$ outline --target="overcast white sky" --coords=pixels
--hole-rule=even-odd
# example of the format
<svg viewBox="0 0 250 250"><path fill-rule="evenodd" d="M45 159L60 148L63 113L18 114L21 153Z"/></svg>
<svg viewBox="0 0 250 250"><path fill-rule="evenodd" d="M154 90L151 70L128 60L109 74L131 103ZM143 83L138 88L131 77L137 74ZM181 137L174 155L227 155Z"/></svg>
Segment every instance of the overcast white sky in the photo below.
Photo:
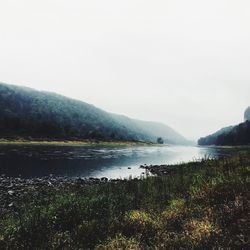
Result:
<svg viewBox="0 0 250 250"><path fill-rule="evenodd" d="M32 87L36 89L52 91L88 102L108 111L127 115L134 118L159 121L166 123L190 139L206 135L224 126L242 122L244 109L250 104L250 0L244 0L104 0L0 0L0 81L13 84Z"/></svg>

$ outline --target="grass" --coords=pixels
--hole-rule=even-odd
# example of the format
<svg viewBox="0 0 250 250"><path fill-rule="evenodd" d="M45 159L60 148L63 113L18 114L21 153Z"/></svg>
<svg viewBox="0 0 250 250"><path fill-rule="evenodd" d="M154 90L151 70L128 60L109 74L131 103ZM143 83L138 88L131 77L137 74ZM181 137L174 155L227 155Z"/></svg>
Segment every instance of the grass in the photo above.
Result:
<svg viewBox="0 0 250 250"><path fill-rule="evenodd" d="M248 249L249 243L249 216L250 208L249 194L250 152L245 152L232 157L213 160L208 159L197 162L175 165L175 171L166 176L145 178L140 180L136 179L114 183L110 182L87 186L83 188L75 186L63 186L59 189L51 187L41 188L40 192L28 191L7 213L1 215L0 230L0 249L152 249Z"/></svg>
<svg viewBox="0 0 250 250"><path fill-rule="evenodd" d="M33 140L19 139L12 140L4 139L0 139L0 145L43 145L64 146L105 146L109 147L118 146L131 146L136 145L134 146L143 145L156 145L156 143L147 142L139 141L108 141L88 140L89 139L81 140L47 140L43 139L41 140L37 140L31 139Z"/></svg>

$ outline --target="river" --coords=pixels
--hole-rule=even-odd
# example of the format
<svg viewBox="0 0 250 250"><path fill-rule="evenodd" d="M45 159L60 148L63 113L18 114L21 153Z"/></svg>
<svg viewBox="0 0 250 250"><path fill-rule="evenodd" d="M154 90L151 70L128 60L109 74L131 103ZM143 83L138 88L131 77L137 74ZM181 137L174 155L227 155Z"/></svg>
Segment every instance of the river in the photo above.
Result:
<svg viewBox="0 0 250 250"><path fill-rule="evenodd" d="M79 146L19 145L0 145L0 174L5 174L6 176L28 178L46 176L51 174L59 176L81 177L86 178L91 177L124 178L141 176L144 171L139 165L148 164L154 165L163 164L171 164L198 160L205 157L217 157L222 154L226 154L220 149L216 148L181 146L131 146L127 147Z"/></svg>

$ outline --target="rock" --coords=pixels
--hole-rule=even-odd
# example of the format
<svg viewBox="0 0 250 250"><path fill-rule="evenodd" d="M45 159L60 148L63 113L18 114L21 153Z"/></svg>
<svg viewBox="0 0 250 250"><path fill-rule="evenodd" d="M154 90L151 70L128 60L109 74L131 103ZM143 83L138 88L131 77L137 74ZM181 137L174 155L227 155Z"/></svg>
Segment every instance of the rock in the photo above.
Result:
<svg viewBox="0 0 250 250"><path fill-rule="evenodd" d="M94 182L100 182L100 179L99 178L95 178L91 177L90 176L89 181Z"/></svg>
<svg viewBox="0 0 250 250"><path fill-rule="evenodd" d="M81 178L77 178L76 181L77 184L84 184L85 182L85 180Z"/></svg>
<svg viewBox="0 0 250 250"><path fill-rule="evenodd" d="M12 202L7 206L9 207L13 207L14 203Z"/></svg>
<svg viewBox="0 0 250 250"><path fill-rule="evenodd" d="M103 182L107 182L108 180L108 178L104 177L102 177L101 180Z"/></svg>
<svg viewBox="0 0 250 250"><path fill-rule="evenodd" d="M12 196L13 195L15 194L15 191L11 190L10 191L9 189L8 194Z"/></svg>

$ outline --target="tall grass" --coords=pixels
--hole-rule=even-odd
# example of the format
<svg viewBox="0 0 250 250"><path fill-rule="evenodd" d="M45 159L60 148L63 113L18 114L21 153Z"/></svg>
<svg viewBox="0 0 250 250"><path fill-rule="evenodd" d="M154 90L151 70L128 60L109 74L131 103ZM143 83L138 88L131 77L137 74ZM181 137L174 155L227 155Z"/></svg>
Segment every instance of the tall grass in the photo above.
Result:
<svg viewBox="0 0 250 250"><path fill-rule="evenodd" d="M249 221L249 185L250 153L244 153L233 157L214 160L207 159L200 162L196 162L171 166L171 174L165 176L153 177L137 180L121 181L117 183L110 182L87 186L81 188L76 185L71 187L62 185L62 188L45 187L39 191L28 191L22 200L17 201L9 212L1 216L0 229L0 249L152 249L209 249L216 248L247 249L249 242L249 235L247 221Z"/></svg>

